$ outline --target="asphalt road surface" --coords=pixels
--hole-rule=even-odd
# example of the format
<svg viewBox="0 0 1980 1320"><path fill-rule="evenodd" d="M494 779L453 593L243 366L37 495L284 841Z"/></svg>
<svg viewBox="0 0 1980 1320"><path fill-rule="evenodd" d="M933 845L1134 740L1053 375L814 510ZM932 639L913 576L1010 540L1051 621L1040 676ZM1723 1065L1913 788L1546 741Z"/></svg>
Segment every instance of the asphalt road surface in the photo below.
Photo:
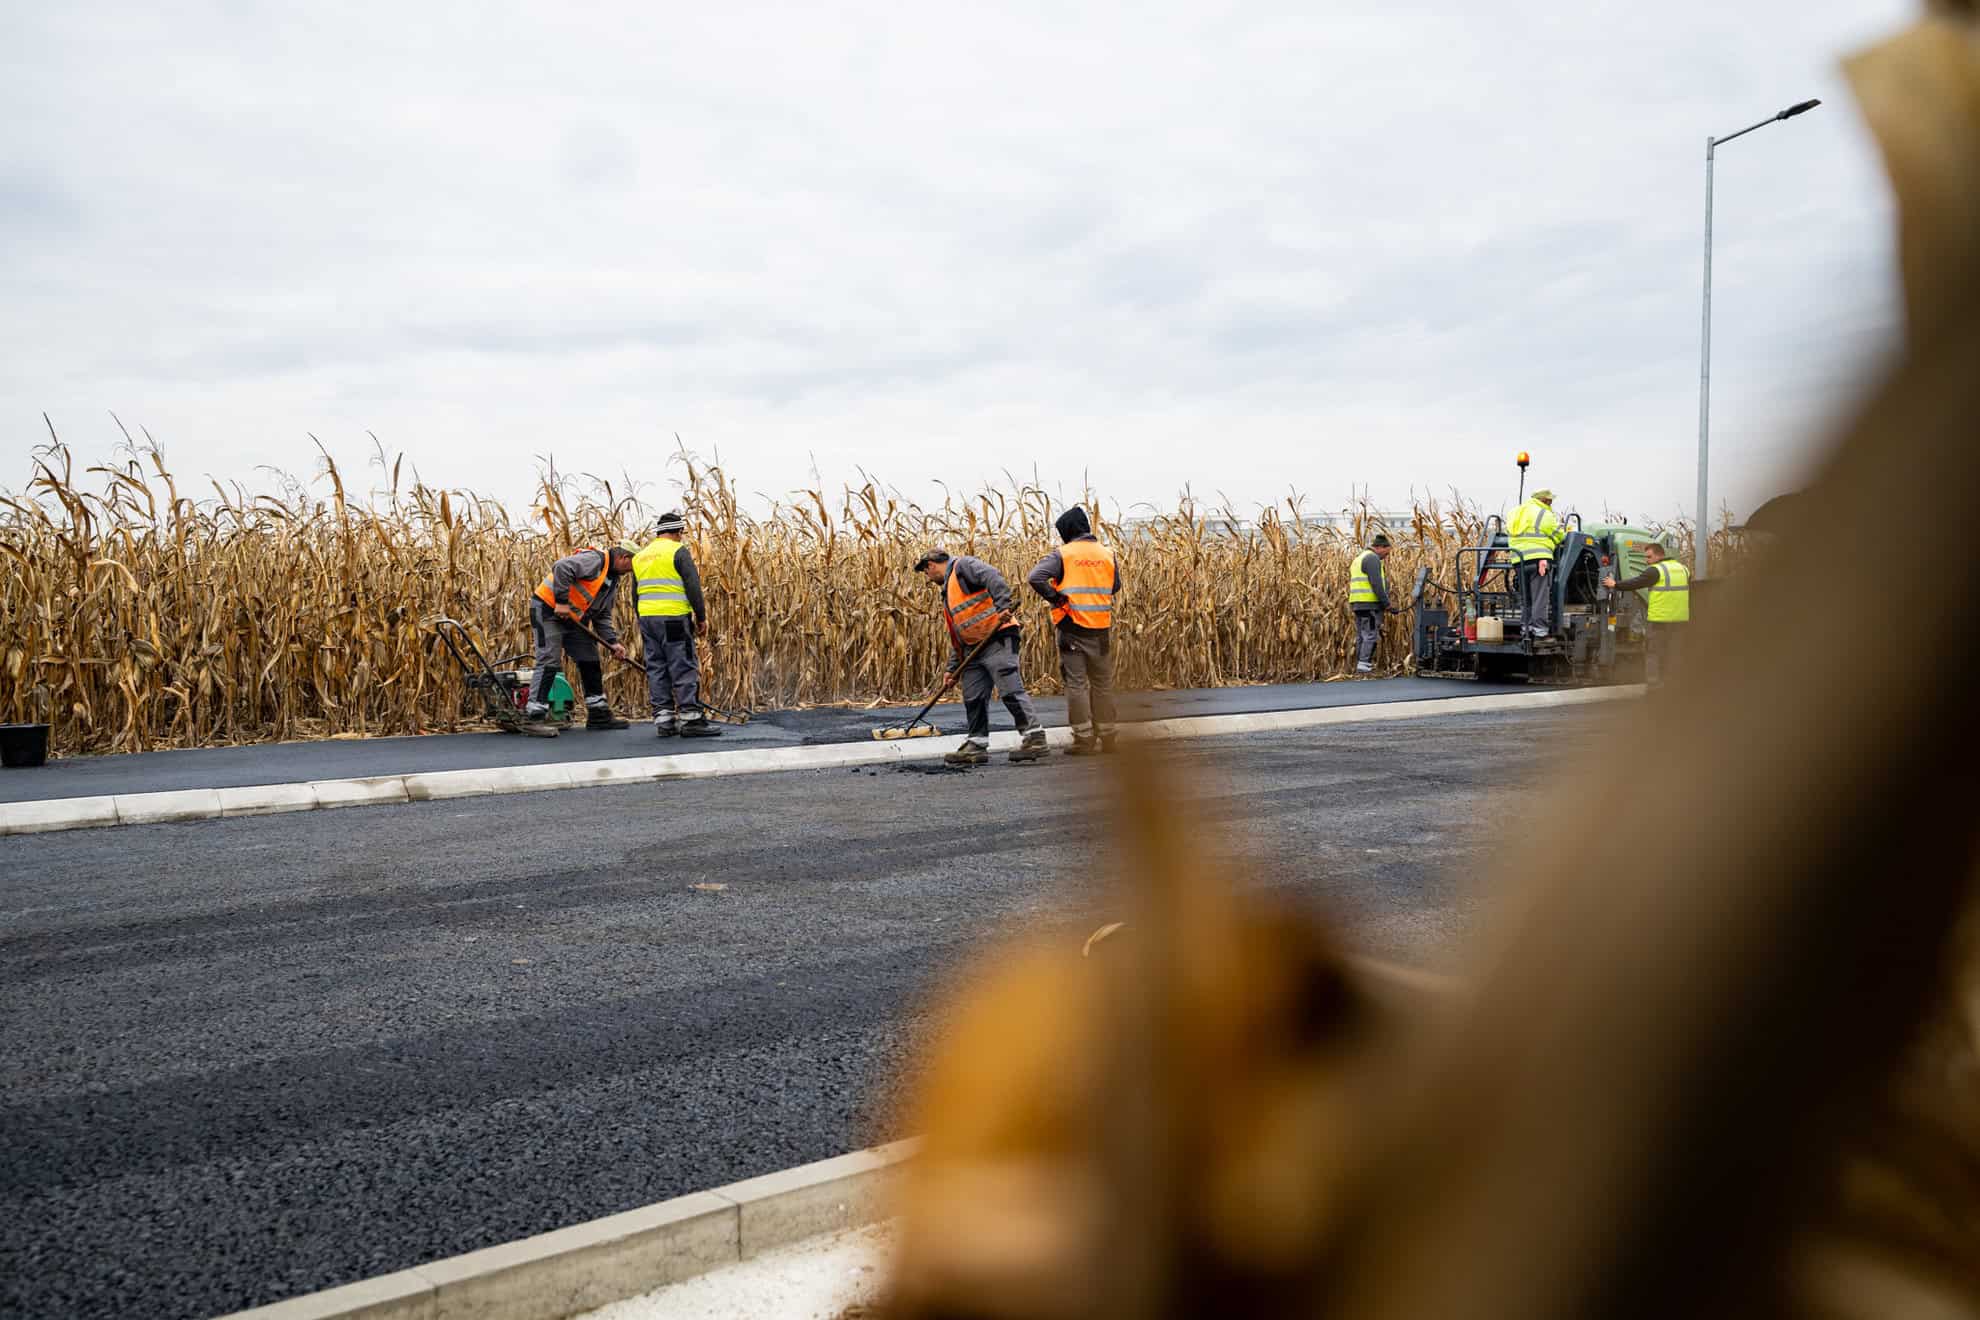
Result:
<svg viewBox="0 0 1980 1320"><path fill-rule="evenodd" d="M886 1101L932 985L990 933L1041 920L1077 935L1108 918L1104 840L1089 833L1106 786L1104 762L1061 758L940 775L926 766L810 772L0 839L0 1315L204 1317L486 1246L891 1138ZM1231 840L1250 876L1330 912L1360 949L1431 962L1470 922L1461 874L1473 855L1472 821L1500 819L1522 748L1587 742L1613 717L1589 710L1466 716L1170 744L1166 749L1211 837Z"/></svg>

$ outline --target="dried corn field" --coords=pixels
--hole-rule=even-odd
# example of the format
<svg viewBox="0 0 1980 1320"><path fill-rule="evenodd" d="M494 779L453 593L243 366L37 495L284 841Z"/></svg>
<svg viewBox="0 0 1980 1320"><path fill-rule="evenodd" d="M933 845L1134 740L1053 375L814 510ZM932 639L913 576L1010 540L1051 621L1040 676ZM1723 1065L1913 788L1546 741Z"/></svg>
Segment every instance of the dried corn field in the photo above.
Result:
<svg viewBox="0 0 1980 1320"><path fill-rule="evenodd" d="M424 623L441 614L469 622L495 658L528 650L527 595L553 560L575 545L641 541L655 511L605 482L548 476L521 515L475 493L400 483L401 463L379 463L383 489L357 498L327 456L313 484L282 478L280 495L182 489L155 446L133 447L116 463L77 471L71 452L58 443L37 451L27 489L0 501L0 721L49 720L60 753L106 752L356 734L398 734L468 727L459 675ZM921 508L868 483L829 500L816 491L752 516L726 472L685 459L691 541L711 603L710 643L702 663L714 702L760 709L840 702L905 701L925 694L946 653L932 585L907 571L920 548L938 544L990 560L1015 583L1052 544L1053 505L1040 489L993 490ZM1353 628L1344 608L1347 551L1371 527L1313 527L1295 501L1240 517L1187 503L1125 529L1102 515L1101 534L1121 547L1126 589L1119 606L1120 682L1130 688L1195 687L1337 676L1351 663ZM1478 513L1457 500L1419 502L1406 526L1392 526L1391 590L1404 591L1421 561L1441 565L1480 528ZM1022 590L1027 681L1049 693L1058 681L1044 605ZM643 683L634 671L609 665L614 703L643 714ZM1406 656L1407 635L1395 619L1385 654ZM636 649L629 592L622 594L620 628Z"/></svg>

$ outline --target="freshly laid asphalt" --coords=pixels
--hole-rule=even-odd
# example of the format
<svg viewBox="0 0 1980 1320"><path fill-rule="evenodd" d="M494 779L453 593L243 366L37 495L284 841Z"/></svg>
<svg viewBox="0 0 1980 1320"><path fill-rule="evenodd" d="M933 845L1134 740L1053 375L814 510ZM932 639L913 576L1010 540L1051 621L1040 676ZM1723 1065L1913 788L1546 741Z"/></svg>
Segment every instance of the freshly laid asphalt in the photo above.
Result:
<svg viewBox="0 0 1980 1320"><path fill-rule="evenodd" d="M762 714L741 727L726 726L720 740L656 739L649 724L638 722L625 731L568 730L552 740L489 732L287 743L56 759L41 767L0 772L0 802L270 784L690 753L741 747L772 747L869 739L874 729L905 722L915 708L823 708ZM1425 700L1528 690L1525 686L1402 677L1354 681L1124 694L1121 700L1124 721ZM959 703L936 707L929 717L945 735L960 737L966 727ZM1054 725L1066 722L1063 697L1036 698L1041 719ZM1001 703L992 703L992 728L1010 728L1011 720Z"/></svg>
<svg viewBox="0 0 1980 1320"><path fill-rule="evenodd" d="M1055 758L944 774L927 765L810 772L0 838L0 1315L206 1317L555 1228L895 1137L887 1102L933 986L993 933L1040 921L1076 940L1113 914L1104 876L1107 763ZM1564 747L1599 738L1613 716L1587 709L1353 725L1162 746L1208 837L1225 839L1253 880L1332 915L1355 947L1408 961L1436 961L1474 911L1461 877L1535 742Z"/></svg>

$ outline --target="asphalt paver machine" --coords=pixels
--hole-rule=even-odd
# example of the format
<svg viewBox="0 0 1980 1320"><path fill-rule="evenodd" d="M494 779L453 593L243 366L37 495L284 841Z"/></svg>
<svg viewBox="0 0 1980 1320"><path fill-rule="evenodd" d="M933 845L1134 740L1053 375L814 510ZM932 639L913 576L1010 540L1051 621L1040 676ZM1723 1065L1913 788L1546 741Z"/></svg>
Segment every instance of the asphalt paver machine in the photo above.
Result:
<svg viewBox="0 0 1980 1320"><path fill-rule="evenodd" d="M1487 520L1482 543L1457 550L1448 582L1433 580L1431 566L1419 567L1411 592L1414 669L1419 676L1555 684L1592 684L1641 681L1647 633L1645 606L1639 593L1612 592L1601 585L1604 577L1627 578L1647 567L1645 549L1659 534L1623 521L1585 526L1577 513L1565 516L1567 533L1545 582L1554 594L1555 634L1545 639L1528 639L1522 634L1523 603L1504 525L1496 515ZM1520 455L1522 497L1527 455Z"/></svg>

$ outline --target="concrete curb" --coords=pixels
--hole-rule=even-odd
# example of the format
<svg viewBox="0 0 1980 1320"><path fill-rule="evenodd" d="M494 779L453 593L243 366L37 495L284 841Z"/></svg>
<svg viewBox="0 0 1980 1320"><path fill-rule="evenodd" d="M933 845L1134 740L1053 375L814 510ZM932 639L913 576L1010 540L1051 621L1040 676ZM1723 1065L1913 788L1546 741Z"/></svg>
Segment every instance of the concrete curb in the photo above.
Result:
<svg viewBox="0 0 1980 1320"><path fill-rule="evenodd" d="M948 739L929 738L739 750L534 766L506 767L245 787L0 803L0 836L119 825L150 824L325 809L799 770L825 770L938 759L949 746ZM1122 735L1132 740L1178 739L1582 705L1643 694L1639 685L1169 719L1125 726ZM993 751L1015 748L1018 735L1006 730L991 737ZM1052 746L1070 746L1071 730L1061 727L1047 733Z"/></svg>
<svg viewBox="0 0 1980 1320"><path fill-rule="evenodd" d="M559 1230L241 1312L222 1320L557 1320L647 1292L815 1236L878 1221L895 1168L912 1154L915 1142L906 1140L682 1197Z"/></svg>

